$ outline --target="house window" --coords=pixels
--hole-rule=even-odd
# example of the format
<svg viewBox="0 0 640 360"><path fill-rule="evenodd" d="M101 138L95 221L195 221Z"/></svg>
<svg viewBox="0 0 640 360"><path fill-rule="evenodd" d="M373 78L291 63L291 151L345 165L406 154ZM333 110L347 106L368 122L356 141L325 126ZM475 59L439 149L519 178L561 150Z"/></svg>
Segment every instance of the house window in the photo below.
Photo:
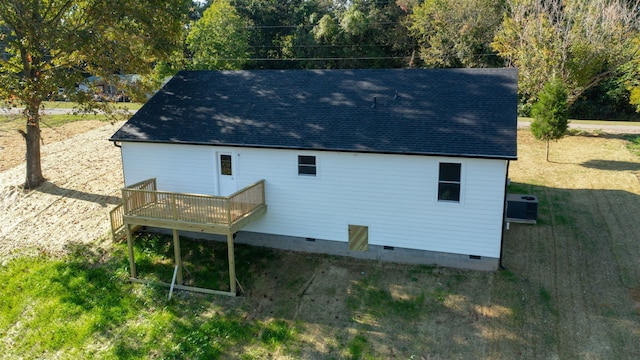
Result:
<svg viewBox="0 0 640 360"><path fill-rule="evenodd" d="M458 202L460 201L461 179L461 163L440 163L439 166L438 195L438 201L451 201Z"/></svg>
<svg viewBox="0 0 640 360"><path fill-rule="evenodd" d="M315 156L298 155L298 175L316 176L317 173L316 158Z"/></svg>

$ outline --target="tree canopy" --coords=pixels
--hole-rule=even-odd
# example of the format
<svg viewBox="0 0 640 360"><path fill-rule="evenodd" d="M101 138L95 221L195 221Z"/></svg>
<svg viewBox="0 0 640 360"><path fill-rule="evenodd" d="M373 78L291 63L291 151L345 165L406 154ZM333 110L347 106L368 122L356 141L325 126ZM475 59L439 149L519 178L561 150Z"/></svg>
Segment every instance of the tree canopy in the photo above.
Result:
<svg viewBox="0 0 640 360"><path fill-rule="evenodd" d="M508 65L518 67L520 74L519 90L522 96L529 101L535 101L535 97L552 76L560 78L567 88L570 104L580 97L585 91L616 75L620 67L638 57L637 52L630 52L630 40L638 34L640 8L637 3L621 0L580 0L558 1L511 0L500 30L496 33L493 47L506 61Z"/></svg>
<svg viewBox="0 0 640 360"><path fill-rule="evenodd" d="M229 0L218 0L202 13L202 17L193 24L186 39L186 45L191 54L192 59L190 68L197 69L224 70L241 69L243 64L247 62L249 55L249 36L247 28L248 22L240 16L234 7L230 5Z"/></svg>
<svg viewBox="0 0 640 360"><path fill-rule="evenodd" d="M36 187L44 180L40 162L40 106L51 93L63 90L75 100L92 108L92 97L76 88L89 73L115 82L117 74L145 74L150 72L153 63L165 57L172 49L180 44L180 30L189 2L183 1L150 0L143 2L132 0L121 0L116 6L108 1L86 0L5 0L0 3L0 38L3 42L5 56L0 63L0 96L25 106L26 130L22 131L27 147L27 170L25 186L29 188Z"/></svg>
<svg viewBox="0 0 640 360"><path fill-rule="evenodd" d="M491 42L502 21L505 8L505 1L489 0L470 0L466 1L448 0L427 0L413 8L413 12L409 17L409 30L412 36L416 38L420 47L420 57L427 66L440 67L478 67L501 66L501 61L491 47Z"/></svg>

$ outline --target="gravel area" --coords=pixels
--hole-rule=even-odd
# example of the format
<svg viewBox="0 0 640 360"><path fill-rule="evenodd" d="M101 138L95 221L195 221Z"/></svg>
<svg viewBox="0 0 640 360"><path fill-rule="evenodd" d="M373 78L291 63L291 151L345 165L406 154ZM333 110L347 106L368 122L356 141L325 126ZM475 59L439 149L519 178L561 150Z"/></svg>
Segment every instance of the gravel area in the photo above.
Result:
<svg viewBox="0 0 640 360"><path fill-rule="evenodd" d="M24 191L19 186L25 179L25 163L0 172L0 263L4 263L19 254L39 254L58 255L63 254L76 244L88 243L100 239L108 239L109 229L108 212L120 202L120 189L123 183L120 150L107 140L123 123L107 125L103 123L100 127L58 142L48 143L42 147L42 166L47 182L34 191Z"/></svg>

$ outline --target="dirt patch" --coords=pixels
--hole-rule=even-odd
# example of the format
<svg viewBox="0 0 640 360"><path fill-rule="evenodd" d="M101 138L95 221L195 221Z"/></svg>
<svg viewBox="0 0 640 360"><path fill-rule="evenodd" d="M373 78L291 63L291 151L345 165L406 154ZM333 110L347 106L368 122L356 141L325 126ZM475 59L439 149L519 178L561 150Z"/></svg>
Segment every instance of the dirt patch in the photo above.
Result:
<svg viewBox="0 0 640 360"><path fill-rule="evenodd" d="M25 150L26 152L25 142L21 134L14 128L0 127L0 171L4 171L21 164L25 162ZM50 128L43 125L41 131L42 139L42 143L46 146L86 132L106 125L105 121L89 120L70 123L54 128Z"/></svg>
<svg viewBox="0 0 640 360"><path fill-rule="evenodd" d="M18 161L18 152L24 157L24 144L19 134L2 136L2 166L7 168L0 173L0 258L3 262L20 252L56 254L64 253L71 244L92 242L97 238L105 236L109 230L108 213L120 200L119 190L123 184L120 151L108 139L121 124L107 124L95 121L84 121L66 125L51 132L44 130L45 143L42 149L42 166L47 182L34 191L24 191L18 187L24 182L25 172L24 158L19 166L9 167L13 163ZM65 139L57 142L52 142L57 137Z"/></svg>
<svg viewBox="0 0 640 360"><path fill-rule="evenodd" d="M307 287L303 287L299 293L300 302L299 303L298 319L307 320L320 321L324 323L337 323L341 321L341 315L345 313L346 307L345 301L346 297L345 291L349 288L349 273L347 269L334 265L323 263L317 270L313 277L310 279Z"/></svg>
<svg viewBox="0 0 640 360"><path fill-rule="evenodd" d="M640 316L640 287L638 287L630 290L631 298L633 299L636 311Z"/></svg>

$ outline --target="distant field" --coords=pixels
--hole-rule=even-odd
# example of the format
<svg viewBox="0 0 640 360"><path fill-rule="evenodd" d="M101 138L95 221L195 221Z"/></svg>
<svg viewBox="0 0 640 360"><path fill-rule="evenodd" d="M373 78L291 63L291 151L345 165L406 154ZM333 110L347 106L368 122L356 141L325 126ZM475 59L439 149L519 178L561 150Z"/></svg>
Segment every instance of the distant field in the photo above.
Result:
<svg viewBox="0 0 640 360"><path fill-rule="evenodd" d="M43 103L44 109L50 109L54 108L63 109L72 109L77 107L77 103L71 102L67 102L59 101L57 102L47 101ZM130 110L137 110L144 104L132 102L119 102L117 103L113 103L116 107L126 108Z"/></svg>
<svg viewBox="0 0 640 360"><path fill-rule="evenodd" d="M78 108L78 104L73 102L44 102L43 107L44 111L59 110L65 110L61 113L48 114L42 115L41 119L43 128L47 127L52 128L58 127L72 122L92 120L102 121L113 120L115 116L100 114L73 112ZM24 125L24 120L20 113L4 113L0 112L0 130L9 130L22 128ZM143 104L139 103L123 102L118 103L113 103L114 109L118 114L124 111L135 111L141 108ZM116 114L115 119L121 120L126 118L126 116Z"/></svg>
<svg viewBox="0 0 640 360"><path fill-rule="evenodd" d="M640 121L626 121L604 120L582 120L570 119L570 123L575 124L603 125L612 125L633 126L640 126ZM523 121L529 122L533 121L533 118L525 117L519 117L518 120Z"/></svg>

